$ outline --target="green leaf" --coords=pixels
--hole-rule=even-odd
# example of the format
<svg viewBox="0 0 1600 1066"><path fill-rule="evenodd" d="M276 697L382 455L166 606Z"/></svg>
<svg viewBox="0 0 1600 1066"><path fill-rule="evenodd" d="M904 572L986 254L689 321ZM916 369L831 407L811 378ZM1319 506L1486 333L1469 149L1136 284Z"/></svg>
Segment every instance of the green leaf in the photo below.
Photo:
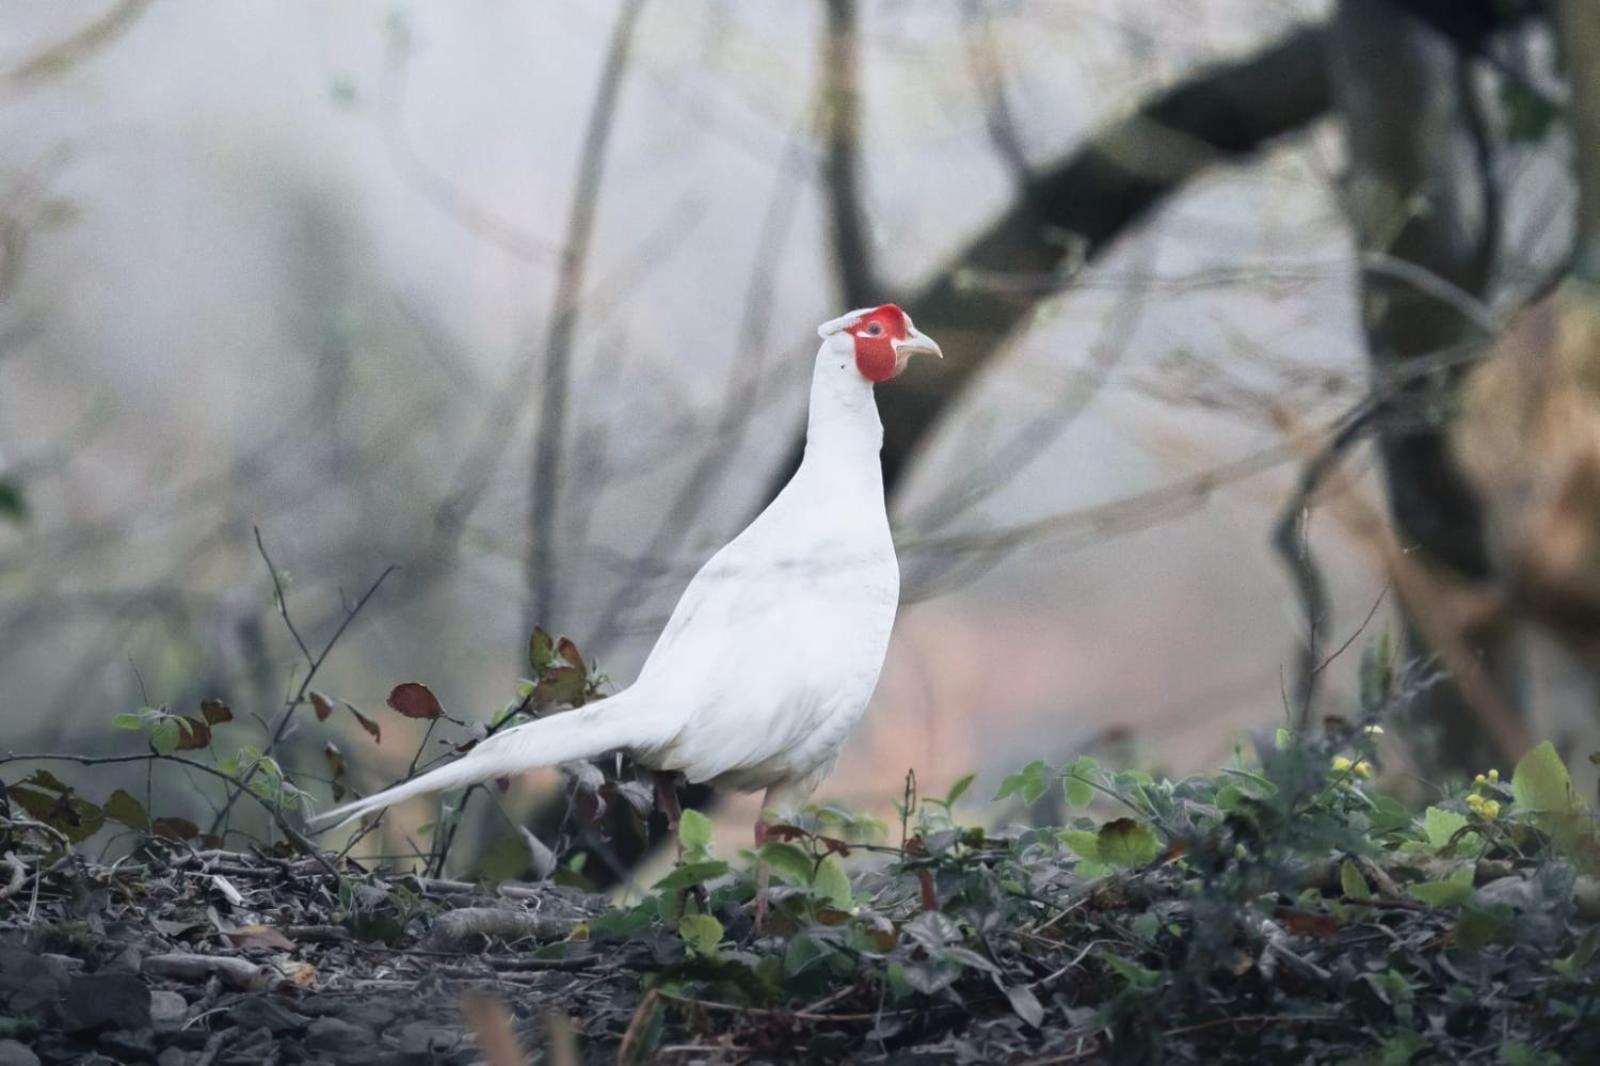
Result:
<svg viewBox="0 0 1600 1066"><path fill-rule="evenodd" d="M714 956L723 936L723 927L717 919L709 915L701 914L688 914L679 919L677 934L697 953L704 956Z"/></svg>
<svg viewBox="0 0 1600 1066"><path fill-rule="evenodd" d="M812 880L814 862L801 849L789 843L770 841L762 846L758 854L760 861L767 863L772 869L786 876L797 884L809 885Z"/></svg>
<svg viewBox="0 0 1600 1066"><path fill-rule="evenodd" d="M1026 805L1030 806L1040 798L1048 788L1048 782L1045 764L1038 759L1026 765L1021 771L1007 775L1003 781L1000 789L993 798L997 801L1018 793Z"/></svg>
<svg viewBox="0 0 1600 1066"><path fill-rule="evenodd" d="M799 933L792 938L786 947L783 963L785 977L792 977L802 972L812 963L828 954L827 948L810 935Z"/></svg>
<svg viewBox="0 0 1600 1066"><path fill-rule="evenodd" d="M485 853L479 867L479 876L485 881L492 883L519 878L528 870L533 860L528 845L520 832L500 837Z"/></svg>
<svg viewBox="0 0 1600 1066"><path fill-rule="evenodd" d="M148 831L150 827L150 819L144 807L138 800L125 790L117 789L110 795L103 808L106 817L135 830Z"/></svg>
<svg viewBox="0 0 1600 1066"><path fill-rule="evenodd" d="M648 928L656 916L653 896L643 905L626 909L617 908L609 910L586 922L590 936L611 939L630 939Z"/></svg>
<svg viewBox="0 0 1600 1066"><path fill-rule="evenodd" d="M1096 760L1088 756L1081 756L1063 769L1063 784L1067 803L1072 806L1087 806L1094 798L1094 788L1092 782L1099 768Z"/></svg>
<svg viewBox="0 0 1600 1066"><path fill-rule="evenodd" d="M133 731L143 730L146 719L140 714L123 712L114 715L112 721L114 728Z"/></svg>
<svg viewBox="0 0 1600 1066"><path fill-rule="evenodd" d="M818 866L812 883L813 895L843 910L849 910L853 905L851 886L841 860L835 855L828 855Z"/></svg>
<svg viewBox="0 0 1600 1066"><path fill-rule="evenodd" d="M1459 906L1472 896L1473 890L1474 864L1469 862L1463 864L1442 880L1408 886L1408 892L1416 899L1431 906L1443 908Z"/></svg>
<svg viewBox="0 0 1600 1066"><path fill-rule="evenodd" d="M1437 851L1447 847L1456 833L1469 825L1468 819L1461 813L1434 806L1428 808L1424 813L1423 828L1429 845Z"/></svg>
<svg viewBox="0 0 1600 1066"><path fill-rule="evenodd" d="M1129 924L1134 935L1145 941L1153 941L1159 931L1160 921L1156 915L1147 912L1139 915Z"/></svg>
<svg viewBox="0 0 1600 1066"><path fill-rule="evenodd" d="M1340 864L1340 883L1342 895L1347 899L1364 900L1371 898L1371 888L1355 862L1347 859Z"/></svg>
<svg viewBox="0 0 1600 1066"><path fill-rule="evenodd" d="M1517 805L1531 811L1555 813L1574 813L1580 806L1573 791L1568 773L1552 743L1547 741L1530 750L1518 763L1512 775L1512 792Z"/></svg>
<svg viewBox="0 0 1600 1066"><path fill-rule="evenodd" d="M164 716L152 722L149 741L151 747L157 754L165 756L173 754L178 748L183 738L177 718Z"/></svg>
<svg viewBox="0 0 1600 1066"><path fill-rule="evenodd" d="M1059 840L1084 860L1092 862L1099 862L1100 858L1097 833L1086 830L1062 830L1057 835Z"/></svg>
<svg viewBox="0 0 1600 1066"><path fill-rule="evenodd" d="M1109 952L1105 952L1100 956L1110 968L1135 988L1152 988L1161 980L1161 974L1138 965Z"/></svg>
<svg viewBox="0 0 1600 1066"><path fill-rule="evenodd" d="M678 830L679 842L687 851L703 851L708 848L712 837L712 821L701 813L692 809L683 810L679 823Z"/></svg>
<svg viewBox="0 0 1600 1066"><path fill-rule="evenodd" d="M541 673L550 668L554 662L554 642L550 635L540 627L535 627L529 641L529 656L530 664L536 673Z"/></svg>
<svg viewBox="0 0 1600 1066"><path fill-rule="evenodd" d="M945 797L944 802L947 808L954 805L975 781L977 775L973 773L968 773L952 784Z"/></svg>
<svg viewBox="0 0 1600 1066"><path fill-rule="evenodd" d="M726 862L718 860L690 863L679 867L654 884L655 889L667 891L680 890L704 883L726 874L730 868Z"/></svg>
<svg viewBox="0 0 1600 1066"><path fill-rule="evenodd" d="M1107 823L1101 827L1097 839L1098 860L1116 865L1130 867L1143 865L1154 859L1161 851L1160 842L1148 828L1132 818L1121 818Z"/></svg>

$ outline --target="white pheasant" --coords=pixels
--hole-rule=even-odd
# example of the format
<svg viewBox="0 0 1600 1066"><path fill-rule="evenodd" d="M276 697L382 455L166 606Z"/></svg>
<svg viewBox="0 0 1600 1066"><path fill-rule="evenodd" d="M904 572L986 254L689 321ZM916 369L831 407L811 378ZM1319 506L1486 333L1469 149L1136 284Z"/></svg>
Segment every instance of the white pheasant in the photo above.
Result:
<svg viewBox="0 0 1600 1066"><path fill-rule="evenodd" d="M524 724L489 738L460 759L407 782L325 813L318 823L341 823L409 797L621 750L654 771L671 823L677 815L670 774L743 791L766 790L763 807L791 811L806 800L834 766L845 740L865 710L883 665L898 602L899 574L887 519L879 455L883 438L872 386L900 374L913 354L943 354L897 305L886 304L852 312L818 327L823 340L815 361L804 458L792 479L756 520L712 557L691 581L633 685L598 703ZM757 841L764 839L765 823L757 821Z"/></svg>

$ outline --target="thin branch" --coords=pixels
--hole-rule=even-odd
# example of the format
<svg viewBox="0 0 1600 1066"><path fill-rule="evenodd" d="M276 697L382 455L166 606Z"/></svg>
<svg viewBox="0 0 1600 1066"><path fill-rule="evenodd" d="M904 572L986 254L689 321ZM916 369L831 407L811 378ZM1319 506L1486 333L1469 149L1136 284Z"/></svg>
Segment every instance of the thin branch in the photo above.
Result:
<svg viewBox="0 0 1600 1066"><path fill-rule="evenodd" d="M175 764L210 775L230 784L236 784L233 778L217 768L178 755L163 755L155 752L112 756L91 756L72 754L7 752L0 760L0 765L21 761L28 762L66 762L86 766L97 766L160 761ZM251 791L250 796L270 815L281 832L304 854L314 859L331 876L338 877L338 871L318 848L291 825L277 806Z"/></svg>
<svg viewBox="0 0 1600 1066"><path fill-rule="evenodd" d="M252 526L254 539L259 553L267 567L274 589L274 600L278 613L309 666L314 666L314 659L293 621L288 608L285 590L278 571L265 547L259 526Z"/></svg>
<svg viewBox="0 0 1600 1066"><path fill-rule="evenodd" d="M823 173L839 298L843 307L858 307L879 302L882 296L874 266L869 224L863 204L862 180L859 171L859 144L863 111L859 88L860 35L856 0L825 0L827 17L820 58L818 113L824 147Z"/></svg>
<svg viewBox="0 0 1600 1066"><path fill-rule="evenodd" d="M791 232L801 184L798 168L781 165L759 229L748 287L741 302L742 314L717 422L711 431L711 445L704 451L648 542L634 558L632 568L600 615L595 631L603 641L622 616L640 603L657 560L671 555L681 546L694 526L694 520L732 466L726 458L739 450L758 409L757 394L772 362L765 354L769 343L772 303L782 253ZM787 158L797 159L802 149L798 137L791 137Z"/></svg>
<svg viewBox="0 0 1600 1066"><path fill-rule="evenodd" d="M263 757L270 755L286 734L297 709L304 704L311 685L331 652L349 627L396 568L392 565L385 568L356 603L348 608L342 621L317 655L308 658L309 668L294 695L285 700L285 706L277 725L262 752ZM261 767L259 761L245 773L214 818L210 832L215 835L225 823L240 794L246 791L249 783ZM285 606L282 613L287 625L289 617Z"/></svg>
<svg viewBox="0 0 1600 1066"><path fill-rule="evenodd" d="M985 124L991 145L1010 170L1019 190L1026 191L1032 182L1032 173L1017 125L1006 96L1003 67L987 0L963 0L962 11L968 65L976 88L984 103Z"/></svg>
<svg viewBox="0 0 1600 1066"><path fill-rule="evenodd" d="M0 79L18 89L25 89L60 76L115 41L150 5L151 0L122 0L107 12L66 39L48 47L2 75Z"/></svg>
<svg viewBox="0 0 1600 1066"><path fill-rule="evenodd" d="M394 30L389 35L384 71L379 90L379 129L391 163L412 188L447 216L468 231L517 258L541 266L547 266L557 258L558 253L553 241L527 232L466 195L460 188L438 171L419 153L407 135L404 118L410 38L403 30Z"/></svg>
<svg viewBox="0 0 1600 1066"><path fill-rule="evenodd" d="M546 346L539 425L535 444L528 506L530 541L525 571L528 629L559 612L555 534L558 527L560 477L567 416L571 352L578 325L592 238L603 180L607 144L613 125L634 33L644 0L626 0L613 29L581 152Z"/></svg>
<svg viewBox="0 0 1600 1066"><path fill-rule="evenodd" d="M1193 178L1214 165L1243 160L1281 136L1301 131L1328 112L1332 96L1324 62L1325 29L1314 26L1298 29L1252 56L1204 69L1145 102L1131 114L1108 123L1072 152L1036 173L1031 188L950 259L936 275L902 303L926 332L939 338L946 357L878 396L885 433L883 456L886 487L893 493L914 453L939 418L959 398L1013 332L1028 322L1037 303L1058 290L1032 286L1019 294L971 284L974 278L1053 276L1068 282L1071 269L1096 258L1128 229ZM792 468L792 462L777 471L772 491L778 490Z"/></svg>
<svg viewBox="0 0 1600 1066"><path fill-rule="evenodd" d="M1328 607L1325 583L1307 543L1311 506L1318 489L1371 424L1379 410L1378 404L1365 400L1338 422L1326 445L1305 463L1296 488L1284 505L1273 528L1271 542L1289 570L1294 583L1306 628L1298 656L1293 706L1298 710L1298 730L1305 731L1309 726L1315 685L1321 668L1320 640L1322 628L1327 621Z"/></svg>

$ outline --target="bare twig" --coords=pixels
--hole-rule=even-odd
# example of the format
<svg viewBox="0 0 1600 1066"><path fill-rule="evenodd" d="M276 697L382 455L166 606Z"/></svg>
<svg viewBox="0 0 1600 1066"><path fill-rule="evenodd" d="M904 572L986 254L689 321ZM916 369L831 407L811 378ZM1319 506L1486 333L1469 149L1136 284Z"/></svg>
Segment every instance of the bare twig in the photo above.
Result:
<svg viewBox="0 0 1600 1066"><path fill-rule="evenodd" d="M122 0L110 10L69 37L32 56L16 67L0 76L1 80L18 89L27 88L60 76L92 55L115 41L149 7L151 0Z"/></svg>
<svg viewBox="0 0 1600 1066"><path fill-rule="evenodd" d="M966 35L968 65L975 85L984 103L985 124L991 144L1011 172L1019 191L1025 193L1032 179L1031 171L1017 126L1006 97L1003 68L987 0L964 0L962 7L963 22Z"/></svg>
<svg viewBox="0 0 1600 1066"><path fill-rule="evenodd" d="M311 685L329 655L348 628L396 568L392 565L385 568L354 605L347 608L343 619L317 655L311 656L293 626L275 569L263 548L262 555L267 561L279 598L280 613L308 660L308 669L295 694L285 701L285 707L276 727L262 751L262 757L269 756L286 734L297 709L305 703ZM259 760L244 773L212 821L211 834L217 834L226 823L228 816L241 793L246 791L261 765ZM257 537L258 548L261 544L258 530Z"/></svg>
<svg viewBox="0 0 1600 1066"><path fill-rule="evenodd" d="M571 353L578 326L594 226L602 187L607 145L612 128L635 29L645 0L626 0L614 26L582 147L546 345L539 422L533 456L528 518L529 544L524 583L528 592L526 630L558 613L557 543L560 480L567 419Z"/></svg>
<svg viewBox="0 0 1600 1066"><path fill-rule="evenodd" d="M1295 490L1283 507L1273 528L1272 543L1290 572L1299 598L1305 629L1298 656L1292 706L1297 709L1297 728L1304 730L1309 726L1314 689L1321 667L1320 637L1328 612L1326 586L1312 556L1307 539L1312 504L1319 487L1351 447L1357 443L1378 412L1377 404L1365 400L1337 423L1326 445L1305 463Z"/></svg>
<svg viewBox="0 0 1600 1066"><path fill-rule="evenodd" d="M720 484L731 465L726 457L738 450L752 422L757 405L757 392L772 360L766 358L774 288L784 246L791 231L800 185L798 168L781 165L759 231L749 286L740 305L743 311L720 411L708 445L653 533L650 542L636 555L631 569L599 617L595 631L603 641L626 613L639 603L655 561L675 551L693 530L695 517ZM799 138L791 138L787 158L796 159L800 152Z"/></svg>
<svg viewBox="0 0 1600 1066"><path fill-rule="evenodd" d="M278 613L309 667L313 665L314 659L294 623L288 609L285 590L278 571L264 545L259 525L252 527L256 546L261 557L268 569L274 589L274 602Z"/></svg>

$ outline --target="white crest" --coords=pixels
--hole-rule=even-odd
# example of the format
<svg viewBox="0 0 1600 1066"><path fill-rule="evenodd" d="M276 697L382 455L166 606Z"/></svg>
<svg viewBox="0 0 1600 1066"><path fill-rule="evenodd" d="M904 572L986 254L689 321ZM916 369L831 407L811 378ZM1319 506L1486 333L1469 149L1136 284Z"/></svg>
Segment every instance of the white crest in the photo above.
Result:
<svg viewBox="0 0 1600 1066"><path fill-rule="evenodd" d="M872 312L875 308L868 307L857 309L820 325L817 330L819 337L826 338L852 326L864 316Z"/></svg>

